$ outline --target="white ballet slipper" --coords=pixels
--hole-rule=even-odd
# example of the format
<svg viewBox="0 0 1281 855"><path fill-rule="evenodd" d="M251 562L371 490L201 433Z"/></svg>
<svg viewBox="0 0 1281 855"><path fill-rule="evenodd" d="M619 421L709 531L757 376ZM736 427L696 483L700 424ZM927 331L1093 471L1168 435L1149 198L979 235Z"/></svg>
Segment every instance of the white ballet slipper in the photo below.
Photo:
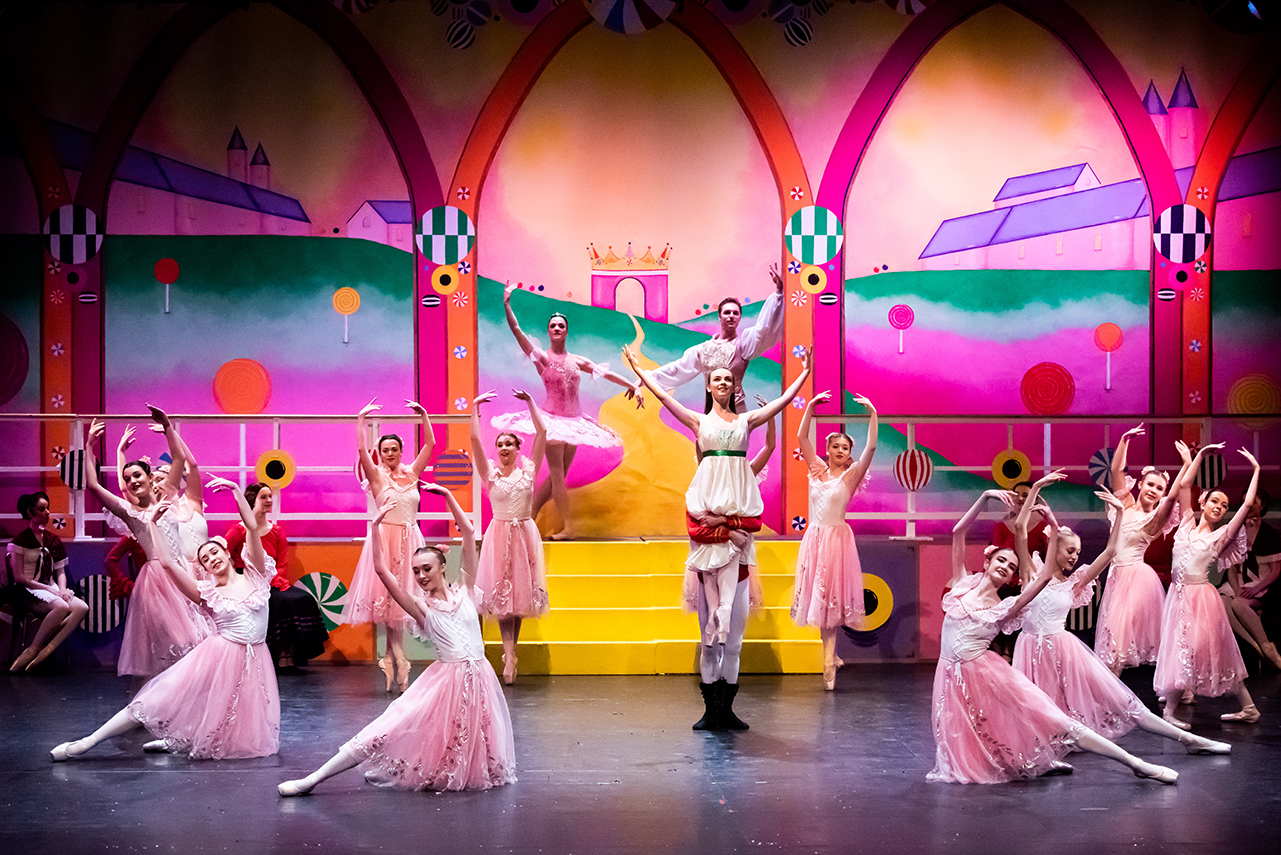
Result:
<svg viewBox="0 0 1281 855"><path fill-rule="evenodd" d="M1157 765L1153 764L1145 764L1148 769L1135 769L1133 770L1136 777L1153 780L1160 783L1172 785L1177 784L1178 774L1175 770Z"/></svg>
<svg viewBox="0 0 1281 855"><path fill-rule="evenodd" d="M147 753L168 753L169 749L167 741L163 739L158 739L147 742L143 746L143 751Z"/></svg>
<svg viewBox="0 0 1281 855"><path fill-rule="evenodd" d="M50 751L52 762L63 762L67 760L72 759L86 753L89 747L79 747L84 740L76 740L63 743L57 746Z"/></svg>
<svg viewBox="0 0 1281 855"><path fill-rule="evenodd" d="M284 782L278 785L277 789L280 796L285 797L293 797L307 794L314 788L315 784L309 784L306 779L298 779Z"/></svg>
<svg viewBox="0 0 1281 855"><path fill-rule="evenodd" d="M1206 739L1189 734L1190 739L1184 742L1188 755L1226 755L1231 753L1232 746L1228 743Z"/></svg>

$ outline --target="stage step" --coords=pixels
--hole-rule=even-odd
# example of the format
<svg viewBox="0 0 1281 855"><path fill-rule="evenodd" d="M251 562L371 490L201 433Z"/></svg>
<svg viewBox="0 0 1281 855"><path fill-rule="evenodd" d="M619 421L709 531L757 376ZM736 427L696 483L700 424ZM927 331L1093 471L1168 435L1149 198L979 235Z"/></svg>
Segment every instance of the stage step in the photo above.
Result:
<svg viewBox="0 0 1281 855"><path fill-rule="evenodd" d="M698 625L696 617L681 610L684 559L689 545L684 539L550 542L544 544L551 609L547 617L523 621L518 651L519 671L526 674L645 674L696 673L698 669ZM796 627L789 616L798 541L770 541L757 544L765 607L748 619L741 668L748 673L813 673L821 670L821 647L816 629ZM501 673L501 645L496 621L485 621L486 654Z"/></svg>

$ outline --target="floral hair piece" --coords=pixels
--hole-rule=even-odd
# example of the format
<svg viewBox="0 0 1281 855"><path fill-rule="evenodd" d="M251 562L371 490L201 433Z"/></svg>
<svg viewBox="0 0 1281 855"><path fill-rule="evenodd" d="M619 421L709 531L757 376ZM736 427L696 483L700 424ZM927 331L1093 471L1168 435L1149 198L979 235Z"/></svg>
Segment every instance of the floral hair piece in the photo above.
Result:
<svg viewBox="0 0 1281 855"><path fill-rule="evenodd" d="M983 553L985 558L989 558L994 552L998 551L998 547L994 544L989 544L984 548Z"/></svg>
<svg viewBox="0 0 1281 855"><path fill-rule="evenodd" d="M444 543L434 544L434 548L443 554L447 554L450 550L450 544Z"/></svg>
<svg viewBox="0 0 1281 855"><path fill-rule="evenodd" d="M1168 485L1170 476L1153 465L1147 465L1141 470L1140 481L1149 474L1155 474L1161 479L1163 483Z"/></svg>

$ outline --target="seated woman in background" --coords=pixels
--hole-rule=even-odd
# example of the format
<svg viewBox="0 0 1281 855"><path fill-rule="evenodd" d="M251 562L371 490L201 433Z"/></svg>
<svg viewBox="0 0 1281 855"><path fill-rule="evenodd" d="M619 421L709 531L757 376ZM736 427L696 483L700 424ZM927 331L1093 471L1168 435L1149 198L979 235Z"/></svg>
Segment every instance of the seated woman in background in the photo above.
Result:
<svg viewBox="0 0 1281 855"><path fill-rule="evenodd" d="M11 664L10 672L24 671L44 660L81 624L88 612L87 604L71 592L67 585L65 572L68 561L61 539L46 530L50 517L48 495L42 491L21 496L17 503L17 509L27 524L7 547L7 593L9 601L19 609L44 615L33 641Z"/></svg>
<svg viewBox="0 0 1281 855"><path fill-rule="evenodd" d="M271 486L254 482L245 488L244 496L253 513L256 533L260 536L265 553L274 559L276 571L270 582L269 617L266 642L275 662L300 667L323 653L328 633L316 599L303 588L292 584L288 576L289 546L283 527L277 522L269 522L267 518L273 507L274 495ZM245 523L238 522L227 531L228 549L238 570L243 571L242 551L247 535Z"/></svg>
<svg viewBox="0 0 1281 855"><path fill-rule="evenodd" d="M1275 667L1281 668L1281 658L1274 643L1270 640L1259 614L1264 611L1264 598L1281 574L1281 533L1262 519L1268 510L1269 496L1260 488L1245 517L1244 526L1249 551L1243 561L1230 567L1226 579L1219 589L1231 625L1235 633Z"/></svg>

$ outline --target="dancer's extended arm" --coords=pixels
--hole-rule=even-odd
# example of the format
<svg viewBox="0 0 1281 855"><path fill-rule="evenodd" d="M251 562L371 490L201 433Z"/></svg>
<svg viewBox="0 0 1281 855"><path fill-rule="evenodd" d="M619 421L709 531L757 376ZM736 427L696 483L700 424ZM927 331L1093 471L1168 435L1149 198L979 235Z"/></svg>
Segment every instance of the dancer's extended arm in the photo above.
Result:
<svg viewBox="0 0 1281 855"><path fill-rule="evenodd" d="M476 472L481 484L488 484L491 475L491 471L480 434L480 406L495 398L495 392L491 390L480 394L472 402L472 411L470 421L470 434L473 462Z"/></svg>
<svg viewBox="0 0 1281 855"><path fill-rule="evenodd" d="M425 616L420 604L409 592L405 591L397 578L389 569L382 538L376 534L372 535L373 548L372 552L373 562L376 573L395 602L417 623L421 623ZM397 504L392 500L381 507L373 521L373 527L376 532L381 521Z"/></svg>
<svg viewBox="0 0 1281 855"><path fill-rule="evenodd" d="M626 346L622 350L624 358L640 380L673 415L681 423L697 435L701 415L689 409L677 401L659 385L655 382L649 372L640 367L637 357L630 346Z"/></svg>
<svg viewBox="0 0 1281 855"><path fill-rule="evenodd" d="M1061 470L1057 470L1044 476L1032 485L1014 521L1014 529L1016 537L1016 554L1019 559L1020 578L1021 584L1025 585L1030 582L1034 574L1027 543L1028 528L1032 512L1039 510L1035 506L1041 490L1050 484L1063 480L1069 477ZM1057 537L1057 526L1053 526L1051 536L1051 542L1046 551L1047 563L1055 560L1054 542ZM1019 550L1020 537L1024 550L1028 552L1026 566L1024 562L1024 556ZM1049 511L1048 505L1043 505L1044 510Z"/></svg>
<svg viewBox="0 0 1281 855"><path fill-rule="evenodd" d="M530 455L530 459L533 465L533 473L536 475L543 461L546 445L546 427L539 408L527 391L523 390L513 390L514 397L525 402L529 410L533 427L535 432Z"/></svg>
<svg viewBox="0 0 1281 855"><path fill-rule="evenodd" d="M1178 476L1173 483L1173 487L1168 491L1166 498L1172 493L1176 494L1184 513L1194 508L1192 497L1192 487L1204 455L1207 451L1220 449L1224 448L1224 443L1217 443L1209 444L1198 450L1195 456L1191 456L1189 447L1180 440L1176 440L1175 445L1183 462ZM1157 513L1160 515L1160 505ZM1169 518L1166 510L1165 517ZM1159 525L1157 531L1161 530Z"/></svg>
<svg viewBox="0 0 1281 855"><path fill-rule="evenodd" d="M832 396L830 391L823 391L814 395L805 406L798 429L797 436L800 450L804 461L809 468L824 467L825 463L817 454L812 437L812 421L815 408L820 403L830 400ZM761 408L768 406L768 402L761 401Z"/></svg>
<svg viewBox="0 0 1281 855"><path fill-rule="evenodd" d="M1250 483L1245 493L1240 507L1228 523L1227 532L1220 541L1221 551L1235 539L1242 526L1256 495L1260 470L1260 465L1251 453L1242 447L1238 452L1247 459L1253 467L1253 471Z"/></svg>
<svg viewBox="0 0 1281 855"><path fill-rule="evenodd" d="M759 476L766 465L776 447L776 420L771 419L767 425L765 445L752 460L750 465L754 475ZM767 402L758 395L756 398L759 405L764 406Z"/></svg>
<svg viewBox="0 0 1281 855"><path fill-rule="evenodd" d="M204 509L203 494L203 486L198 463L185 441L180 434L174 431L173 437L180 449L185 460L186 488L186 495L196 509L202 513ZM154 431L164 433L163 427L154 423L149 427ZM171 473L175 467L171 463Z"/></svg>
<svg viewBox="0 0 1281 855"><path fill-rule="evenodd" d="M449 490L438 484L424 485L424 491L436 494L443 497L453 517L460 534L462 545L460 568L460 578L464 585L469 589L474 587L478 563L475 541L475 534L470 519Z"/></svg>
<svg viewBox="0 0 1281 855"><path fill-rule="evenodd" d="M771 419L793 400L811 373L813 347L805 349L801 357L802 363L802 370L780 397L775 399L765 406L752 411L748 415L748 430L752 430Z"/></svg>
<svg viewBox="0 0 1281 855"><path fill-rule="evenodd" d="M410 468L415 478L420 477L422 473L430 462L434 450L435 440L429 415L424 407L416 401L406 399L406 406L420 415L423 437L422 444L417 455L411 464Z"/></svg>
<svg viewBox="0 0 1281 855"><path fill-rule="evenodd" d="M520 327L511 305L511 296L517 286L507 282L503 294L503 302L507 323L522 350L528 358L536 347Z"/></svg>
<svg viewBox="0 0 1281 855"><path fill-rule="evenodd" d="M952 550L952 566L953 572L950 584L953 588L968 575L965 566L966 537L968 530L976 519L988 499L996 499L1002 501L1009 510L1015 506L1016 498L1012 492L994 489L984 491L956 524L953 531Z"/></svg>
<svg viewBox="0 0 1281 855"><path fill-rule="evenodd" d="M105 424L98 419L94 419L90 426L84 448L84 472L86 487L106 509L127 523L131 520L124 500L108 491L100 484L97 474L97 464L94 446L105 432Z"/></svg>
<svg viewBox="0 0 1281 855"><path fill-rule="evenodd" d="M1138 425L1124 433L1119 440L1111 462L1110 483L1113 492L1123 503L1126 508L1134 504L1136 500L1130 490L1125 487L1125 472L1127 464L1128 450L1131 439L1145 434L1145 429L1143 425Z"/></svg>
<svg viewBox="0 0 1281 855"><path fill-rule="evenodd" d="M1082 589L1101 574L1104 569L1110 565L1116 551L1122 526L1122 519L1124 507L1120 499L1111 493L1104 491L1096 491L1095 495L1102 501L1115 509L1108 541L1102 553L1086 568L1077 570L1073 575L1074 587L1078 590Z"/></svg>
<svg viewBox="0 0 1281 855"><path fill-rule="evenodd" d="M234 499L246 533L244 549L242 553L246 568L251 567L260 574L266 576L266 556L253 512L244 495L239 489L237 484L227 479L214 477L206 485L208 489L216 492L229 491Z"/></svg>
<svg viewBox="0 0 1281 855"><path fill-rule="evenodd" d="M180 559L173 554L164 535L160 532L157 523L160 517L171 510L171 500L164 500L155 513L147 521L146 526L149 533L148 539L152 545L152 552L149 557L159 561L163 568L169 575L177 588L187 598L198 605L203 603L197 584Z"/></svg>
<svg viewBox="0 0 1281 855"><path fill-rule="evenodd" d="M382 408L372 400L357 414L357 447L359 463L372 495L377 496L381 493L384 486L382 473L379 468L374 462L367 446L367 438L366 417L371 413Z"/></svg>
<svg viewBox="0 0 1281 855"><path fill-rule="evenodd" d="M177 496L186 467L185 445L179 440L167 415L160 409L150 404L146 404L156 425L160 427L167 440L171 459L169 474L161 486L161 495L166 496Z"/></svg>
<svg viewBox="0 0 1281 855"><path fill-rule="evenodd" d="M868 410L870 414L868 429L864 448L857 462L850 467L845 476L854 489L862 481L868 472L876 450L879 430L878 425L878 414L873 404L864 396L856 395L854 400Z"/></svg>
<svg viewBox="0 0 1281 855"><path fill-rule="evenodd" d="M125 477L124 473L128 459L127 453L134 441L135 435L135 428L131 425L126 425L117 448L117 465L116 470L121 497L131 504L136 505L136 499L125 488Z"/></svg>

